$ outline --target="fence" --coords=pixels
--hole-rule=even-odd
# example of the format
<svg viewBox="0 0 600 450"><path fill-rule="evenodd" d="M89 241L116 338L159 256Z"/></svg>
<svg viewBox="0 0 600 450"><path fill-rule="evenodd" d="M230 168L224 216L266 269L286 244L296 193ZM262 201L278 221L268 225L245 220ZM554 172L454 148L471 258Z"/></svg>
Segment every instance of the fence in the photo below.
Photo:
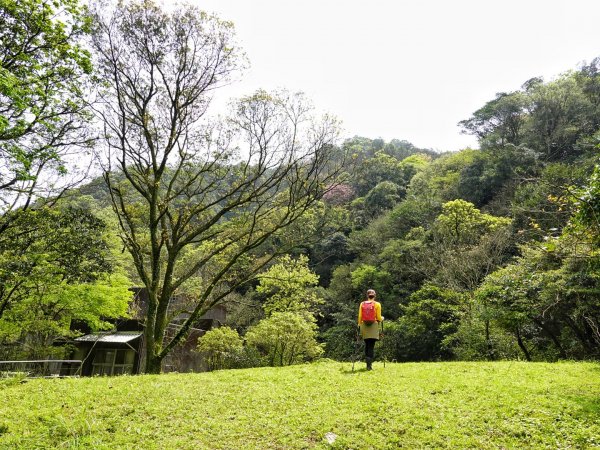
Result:
<svg viewBox="0 0 600 450"><path fill-rule="evenodd" d="M0 361L0 377L6 377L15 376L24 374L26 377L33 378L67 377L80 376L81 374L82 360L27 360L25 361Z"/></svg>

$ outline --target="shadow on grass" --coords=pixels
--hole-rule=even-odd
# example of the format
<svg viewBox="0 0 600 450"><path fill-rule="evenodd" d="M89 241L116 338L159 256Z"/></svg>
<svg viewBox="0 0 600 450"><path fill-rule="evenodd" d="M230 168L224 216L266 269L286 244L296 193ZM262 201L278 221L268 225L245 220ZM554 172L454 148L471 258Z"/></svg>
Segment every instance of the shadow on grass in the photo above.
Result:
<svg viewBox="0 0 600 450"><path fill-rule="evenodd" d="M364 361L357 361L354 366L354 370L352 367L352 362L348 363L348 367L344 366L340 371L341 373L346 374L359 373L364 372L368 372ZM373 370L371 371L385 370L385 366L382 361L381 363L375 362L373 366Z"/></svg>
<svg viewBox="0 0 600 450"><path fill-rule="evenodd" d="M343 374L345 374L350 375L354 373L356 373L367 372L367 371L366 367L355 367L353 371L351 367L349 368L344 368L339 371Z"/></svg>
<svg viewBox="0 0 600 450"><path fill-rule="evenodd" d="M600 361L592 361L593 365L591 370L596 372L600 372Z"/></svg>
<svg viewBox="0 0 600 450"><path fill-rule="evenodd" d="M598 419L600 418L600 398L594 398L582 396L574 396L573 399L576 403L580 405L581 410L575 413L578 416L589 419L589 418Z"/></svg>

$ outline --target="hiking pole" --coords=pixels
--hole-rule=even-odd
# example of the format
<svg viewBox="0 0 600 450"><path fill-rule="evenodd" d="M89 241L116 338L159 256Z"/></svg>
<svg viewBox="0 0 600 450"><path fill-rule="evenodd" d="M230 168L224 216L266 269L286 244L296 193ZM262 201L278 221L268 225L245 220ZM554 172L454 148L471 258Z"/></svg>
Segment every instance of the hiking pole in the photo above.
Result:
<svg viewBox="0 0 600 450"><path fill-rule="evenodd" d="M352 372L354 372L354 370L355 362L358 356L359 350L359 332L357 328L355 338L355 349L354 354L352 360L353 360L352 365Z"/></svg>
<svg viewBox="0 0 600 450"><path fill-rule="evenodd" d="M385 369L387 356L385 352L385 346L384 341L385 343L384 326L384 320L382 320L381 323L381 336L382 348L382 352L384 357L383 360L384 367Z"/></svg>

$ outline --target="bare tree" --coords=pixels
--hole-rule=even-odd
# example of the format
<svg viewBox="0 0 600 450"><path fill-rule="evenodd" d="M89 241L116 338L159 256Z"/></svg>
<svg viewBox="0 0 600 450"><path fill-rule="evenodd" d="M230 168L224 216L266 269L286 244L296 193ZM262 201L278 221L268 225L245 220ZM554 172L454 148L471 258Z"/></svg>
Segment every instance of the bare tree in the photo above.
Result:
<svg viewBox="0 0 600 450"><path fill-rule="evenodd" d="M103 107L99 110L105 127L108 166L105 174L124 244L132 255L137 273L149 295L149 305L145 321L146 356L145 372L159 373L163 358L185 337L193 323L203 314L252 277L278 251L283 250L305 231L300 223L336 174L328 159L338 132L337 121L326 116L318 121L312 120L312 111L301 95L260 92L236 102L230 119L214 124L205 119L211 92L228 81L244 59L233 46L233 26L188 5L168 14L150 1L117 6L109 17L104 11L96 12L97 28L93 42L106 83ZM190 309L175 333L167 334L171 301L176 294L186 296Z"/></svg>

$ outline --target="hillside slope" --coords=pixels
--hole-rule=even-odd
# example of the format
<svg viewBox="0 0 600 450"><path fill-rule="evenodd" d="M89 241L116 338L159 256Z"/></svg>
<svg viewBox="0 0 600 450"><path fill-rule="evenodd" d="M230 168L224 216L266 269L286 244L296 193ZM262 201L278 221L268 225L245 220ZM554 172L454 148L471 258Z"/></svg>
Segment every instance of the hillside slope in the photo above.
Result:
<svg viewBox="0 0 600 450"><path fill-rule="evenodd" d="M0 386L0 448L80 448L207 449L394 448L586 448L600 446L600 366L592 363L525 363L521 362L388 364L385 368L379 362L371 373L360 369L353 373L350 364L325 361L316 364L279 368L265 368L207 373L84 379L31 380L21 384L3 382Z"/></svg>

